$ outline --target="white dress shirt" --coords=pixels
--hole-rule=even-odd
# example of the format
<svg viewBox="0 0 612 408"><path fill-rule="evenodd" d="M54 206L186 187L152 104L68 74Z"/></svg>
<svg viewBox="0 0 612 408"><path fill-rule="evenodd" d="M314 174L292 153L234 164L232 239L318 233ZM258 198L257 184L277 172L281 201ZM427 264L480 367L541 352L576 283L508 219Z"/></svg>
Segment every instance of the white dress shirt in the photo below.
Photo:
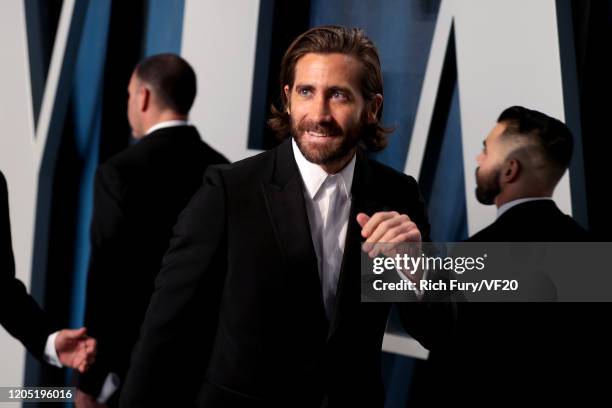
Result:
<svg viewBox="0 0 612 408"><path fill-rule="evenodd" d="M190 125L190 122L185 120L171 120L167 121L159 122L151 127L145 132L145 136L146 136L157 130L164 128L180 126L186 126Z"/></svg>
<svg viewBox="0 0 612 408"><path fill-rule="evenodd" d="M356 159L355 154L347 165L338 173L331 175L324 171L319 165L309 162L303 155L293 139L292 144L294 156L303 181L304 196L311 234L318 263L319 274L327 317L331 320L335 306L335 297L345 244L351 203L351 189Z"/></svg>

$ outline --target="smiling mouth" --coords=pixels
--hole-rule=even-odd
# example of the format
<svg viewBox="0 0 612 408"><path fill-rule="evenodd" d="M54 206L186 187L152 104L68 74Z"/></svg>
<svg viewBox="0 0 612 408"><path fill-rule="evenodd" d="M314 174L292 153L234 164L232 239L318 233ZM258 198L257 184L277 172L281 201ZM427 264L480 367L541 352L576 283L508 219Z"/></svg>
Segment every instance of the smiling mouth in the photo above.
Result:
<svg viewBox="0 0 612 408"><path fill-rule="evenodd" d="M307 133L310 137L317 138L329 138L334 137L336 136L328 133L324 133L313 131L307 131L304 133Z"/></svg>

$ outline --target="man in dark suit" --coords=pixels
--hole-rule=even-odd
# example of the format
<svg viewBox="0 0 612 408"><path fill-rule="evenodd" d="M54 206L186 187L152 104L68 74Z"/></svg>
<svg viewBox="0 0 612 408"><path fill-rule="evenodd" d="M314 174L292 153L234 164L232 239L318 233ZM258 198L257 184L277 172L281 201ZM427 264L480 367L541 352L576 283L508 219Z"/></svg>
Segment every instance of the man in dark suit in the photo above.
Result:
<svg viewBox="0 0 612 408"><path fill-rule="evenodd" d="M498 214L494 223L471 237L468 241L493 242L504 241L508 242L519 241L584 241L587 237L586 231L569 216L563 214L551 199L554 190L558 182L569 166L573 149L573 141L571 133L565 124L542 113L517 106L506 109L499 117L498 122L483 143L483 151L477 156L478 167L476 171L477 188L476 192L477 200L486 205L496 205Z"/></svg>
<svg viewBox="0 0 612 408"><path fill-rule="evenodd" d="M599 308L585 303L461 303L457 305L456 335L450 353L436 356L436 363L442 362L445 383L437 376L428 389L445 388L447 392L439 395L448 403L495 406L504 403L565 403L570 396L581 398L583 403L593 394L595 377L590 375L602 359L610 360L609 346L604 344L611 340L597 320L606 320ZM497 220L470 238L468 242L580 242L589 240L587 232L569 216L562 213L551 198L555 187L570 163L573 147L572 135L565 124L540 112L517 106L502 111L497 123L483 143L483 148L477 159L476 179L477 183L476 195L481 204L497 206ZM424 401L432 400L425 396Z"/></svg>
<svg viewBox="0 0 612 408"><path fill-rule="evenodd" d="M92 249L89 270L85 322L99 341L98 360L89 373L80 377L76 406L85 407L104 402L111 406L118 404L118 395L125 378L132 348L136 340L153 287L153 281L160 268L162 257L168 246L172 229L178 215L201 184L204 171L211 164L228 163L224 157L202 141L196 129L188 123L188 114L196 94L196 78L193 69L181 57L171 54L161 54L144 59L135 69L128 87L128 119L137 143L115 156L99 167L95 179L93 216L91 226Z"/></svg>
<svg viewBox="0 0 612 408"><path fill-rule="evenodd" d="M182 406L198 405L204 407L286 407L357 406L382 407L384 402L380 363L381 345L389 310L389 303L360 303L360 255L364 239L367 251L375 243L417 242L428 237L429 225L416 180L367 158L358 146L378 151L385 146L388 131L379 124L382 108L382 77L376 48L361 30L333 26L313 28L297 38L286 52L281 65L281 110L274 109L270 125L281 136L292 136L274 149L230 166L211 166L200 189L177 222L135 350L121 402L121 407ZM423 303L400 304L401 315L410 333L432 349L446 324L429 325L434 309Z"/></svg>
<svg viewBox="0 0 612 408"><path fill-rule="evenodd" d="M96 347L95 340L87 336L85 327L73 330L67 329L59 330L50 323L50 319L27 292L22 282L15 278L15 264L12 250L7 183L2 172L0 172L0 301L0 323L11 335L20 340L29 352L39 359L58 367L65 366L84 372L94 360Z"/></svg>

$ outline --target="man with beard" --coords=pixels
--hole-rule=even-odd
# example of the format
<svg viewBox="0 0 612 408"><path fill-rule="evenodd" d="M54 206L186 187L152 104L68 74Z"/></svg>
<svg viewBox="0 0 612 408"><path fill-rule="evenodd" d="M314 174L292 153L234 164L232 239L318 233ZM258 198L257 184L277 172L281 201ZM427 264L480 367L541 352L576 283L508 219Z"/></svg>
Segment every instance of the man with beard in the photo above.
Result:
<svg viewBox="0 0 612 408"><path fill-rule="evenodd" d="M511 303L457 303L456 336L453 341L454 353L444 356L449 380L445 385L447 402L493 406L515 402L519 404L540 402L547 406L565 401L570 396L580 397L583 403L595 389L595 377L587 374L606 369L610 358L609 347L610 337L598 323L607 317L601 315L601 305L596 308L587 304L515 302ZM570 163L573 147L572 135L565 124L540 112L515 105L503 111L483 144L483 148L477 159L476 179L477 183L476 195L481 204L497 206L497 220L470 238L468 242L575 242L588 240L587 232L569 216L562 213L551 198L553 191ZM436 377L429 388L442 386Z"/></svg>
<svg viewBox="0 0 612 408"><path fill-rule="evenodd" d="M497 221L469 239L471 241L491 242L500 241L584 241L587 233L570 217L562 213L551 198L556 185L568 167L571 159L573 147L572 135L565 124L542 113L519 106L515 106L504 110L498 118L498 122L483 142L483 148L477 159L476 179L477 183L476 196L479 202L486 205L497 205Z"/></svg>
<svg viewBox="0 0 612 408"><path fill-rule="evenodd" d="M290 136L275 149L231 165L209 169L202 187L175 225L175 234L164 260L133 357L121 407L181 406L195 403L204 407L288 407L355 406L382 407L384 403L380 361L381 346L390 304L360 303L360 253L364 239L368 251L374 243L418 242L428 237L429 225L416 180L367 158L361 148L378 151L385 146L388 131L379 125L383 102L382 76L376 48L361 30L328 25L309 30L294 41L283 57L280 78L282 109L274 110L269 125L282 137ZM398 305L408 331L431 349L447 324L430 324L437 310L424 302ZM201 378L183 377L184 364L200 367ZM192 328L202 326L209 329L204 337L191 336Z"/></svg>

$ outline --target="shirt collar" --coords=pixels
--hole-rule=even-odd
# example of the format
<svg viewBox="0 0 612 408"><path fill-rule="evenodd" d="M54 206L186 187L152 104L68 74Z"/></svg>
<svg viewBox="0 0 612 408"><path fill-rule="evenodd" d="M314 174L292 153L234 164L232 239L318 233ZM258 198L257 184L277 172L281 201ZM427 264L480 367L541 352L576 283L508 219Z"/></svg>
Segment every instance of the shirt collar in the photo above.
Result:
<svg viewBox="0 0 612 408"><path fill-rule="evenodd" d="M186 120L170 120L168 121L163 121L156 124L151 127L145 132L145 136L146 136L152 133L157 130L164 128L180 126L186 126L190 125L190 122Z"/></svg>
<svg viewBox="0 0 612 408"><path fill-rule="evenodd" d="M498 218L503 214L513 207L514 207L520 204L532 201L545 200L552 200L552 198L548 197L534 197L530 198L522 198L510 201L504 204L497 209L497 218Z"/></svg>
<svg viewBox="0 0 612 408"><path fill-rule="evenodd" d="M303 181L310 198L314 199L329 174L318 165L310 162L303 155L296 143L294 139L292 139L293 154ZM338 173L341 176L344 183L344 191L347 195L347 198L350 198L350 194L356 161L356 154L354 154L350 162Z"/></svg>

